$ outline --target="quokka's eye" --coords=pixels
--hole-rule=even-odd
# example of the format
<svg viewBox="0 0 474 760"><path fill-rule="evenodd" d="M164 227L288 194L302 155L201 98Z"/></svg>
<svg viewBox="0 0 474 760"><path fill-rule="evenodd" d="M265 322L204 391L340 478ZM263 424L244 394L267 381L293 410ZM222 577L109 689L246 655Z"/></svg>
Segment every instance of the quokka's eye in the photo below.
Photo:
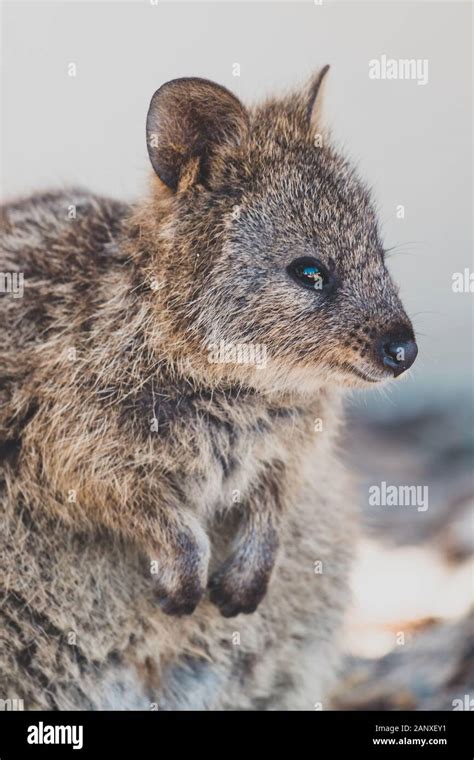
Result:
<svg viewBox="0 0 474 760"><path fill-rule="evenodd" d="M291 262L287 268L289 275L300 285L306 288L318 291L324 290L331 284L332 280L327 271L319 261L312 257L301 257Z"/></svg>

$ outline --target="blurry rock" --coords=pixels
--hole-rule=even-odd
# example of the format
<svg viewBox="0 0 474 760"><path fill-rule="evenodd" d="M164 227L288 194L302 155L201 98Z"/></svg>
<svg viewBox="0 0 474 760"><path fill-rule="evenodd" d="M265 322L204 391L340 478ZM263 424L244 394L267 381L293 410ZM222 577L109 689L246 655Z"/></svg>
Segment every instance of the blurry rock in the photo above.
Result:
<svg viewBox="0 0 474 760"><path fill-rule="evenodd" d="M460 510L464 513L466 501L473 497L474 487L473 467L474 448L472 416L462 403L458 409L455 401L449 407L426 410L413 416L400 416L394 413L389 419L371 415L370 409L349 409L345 449L346 457L352 469L359 477L359 501L367 533L394 545L413 544L435 540L455 519ZM384 482L391 485L404 486L410 485L427 486L429 495L429 508L424 512L408 507L375 507L370 505L368 497L370 487ZM456 554L457 538L453 535L453 558ZM464 557L467 546L463 545L460 550Z"/></svg>
<svg viewBox="0 0 474 760"><path fill-rule="evenodd" d="M462 700L465 705L474 695L474 619L470 616L455 623L435 623L425 628L407 644L379 659L367 660L352 658L347 660L343 675L333 696L332 708L342 710L452 710L461 703L454 700Z"/></svg>
<svg viewBox="0 0 474 760"><path fill-rule="evenodd" d="M359 556L354 575L355 596L359 605L349 627L348 642L352 642L350 651L364 656L348 657L332 704L336 710L452 710L457 705L469 705L474 698L474 624L471 616L462 618L472 598L471 565L474 554L474 480L473 476L474 430L471 401L446 394L438 406L412 414L398 406L381 414L367 407L350 409L346 434L346 457L353 471L359 475L359 501L365 527L366 543L373 551ZM371 506L368 496L370 486L386 484L428 486L429 508L423 512L409 506ZM399 629L408 633L406 643L386 653Z"/></svg>
<svg viewBox="0 0 474 760"><path fill-rule="evenodd" d="M462 562L474 554L474 498L471 497L460 501L452 512L450 519L439 537L440 547L450 561L458 563Z"/></svg>

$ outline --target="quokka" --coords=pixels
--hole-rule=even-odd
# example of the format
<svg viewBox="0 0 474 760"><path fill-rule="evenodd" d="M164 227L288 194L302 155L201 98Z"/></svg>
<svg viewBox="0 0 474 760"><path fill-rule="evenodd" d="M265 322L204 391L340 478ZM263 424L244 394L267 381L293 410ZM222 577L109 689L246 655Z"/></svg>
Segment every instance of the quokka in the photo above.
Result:
<svg viewBox="0 0 474 760"><path fill-rule="evenodd" d="M412 329L387 270L369 193L346 161L331 146L320 125L320 97L327 66L301 91L248 110L227 89L201 78L183 78L166 83L153 95L146 124L148 150L154 172L148 198L131 206L78 190L44 193L1 207L1 271L24 275L24 297L2 293L0 419L2 528L1 699L22 699L26 709L311 709L324 702L337 668L339 627L348 598L347 579L357 522L350 480L338 459L337 444L344 388L372 386L402 374L418 353ZM209 346L265 346L265 363L209 360Z"/></svg>

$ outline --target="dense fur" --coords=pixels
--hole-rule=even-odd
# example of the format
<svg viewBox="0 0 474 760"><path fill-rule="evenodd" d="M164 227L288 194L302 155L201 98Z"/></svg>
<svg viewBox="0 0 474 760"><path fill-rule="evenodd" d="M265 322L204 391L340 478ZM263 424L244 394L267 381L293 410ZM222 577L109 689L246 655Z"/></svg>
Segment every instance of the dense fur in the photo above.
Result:
<svg viewBox="0 0 474 760"><path fill-rule="evenodd" d="M161 709L314 709L334 675L339 627L347 599L347 573L354 540L353 500L335 451L340 417L340 387L367 384L392 376L377 363L375 346L381 335L412 331L387 272L368 195L349 167L326 143L315 145L318 78L301 94L265 104L250 113L224 89L201 80L176 80L155 93L148 119L148 148L156 173L149 198L132 208L76 190L40 195L2 207L1 272L24 272L24 298L2 294L0 443L2 454L2 625L0 698L24 698L26 708L146 709L155 704ZM298 287L285 272L290 260L316 250L338 279L337 293L329 300ZM209 346L222 341L228 344L263 344L269 353L266 365L209 361Z"/></svg>

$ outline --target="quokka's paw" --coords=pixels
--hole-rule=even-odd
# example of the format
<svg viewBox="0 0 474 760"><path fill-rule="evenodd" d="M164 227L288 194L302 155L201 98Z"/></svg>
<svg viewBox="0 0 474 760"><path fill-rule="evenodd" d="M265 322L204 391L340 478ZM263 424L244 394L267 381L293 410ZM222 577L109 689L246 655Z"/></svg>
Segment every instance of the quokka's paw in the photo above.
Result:
<svg viewBox="0 0 474 760"><path fill-rule="evenodd" d="M165 559L163 550L157 550L157 559L151 562L152 574L155 584L155 596L163 612L169 615L179 616L192 614L203 596L206 587L210 549L208 540L204 533L198 536L188 533L176 534L172 547L167 547Z"/></svg>
<svg viewBox="0 0 474 760"><path fill-rule="evenodd" d="M177 616L190 615L194 612L202 597L204 592L204 587L196 578L188 579L177 589L167 589L161 584L158 585L155 593L159 605L164 614Z"/></svg>
<svg viewBox="0 0 474 760"><path fill-rule="evenodd" d="M266 557L250 557L243 551L237 551L211 578L209 583L210 601L217 606L224 617L232 617L241 613L250 614L254 612L266 594L268 585L273 567L273 557L270 563Z"/></svg>

